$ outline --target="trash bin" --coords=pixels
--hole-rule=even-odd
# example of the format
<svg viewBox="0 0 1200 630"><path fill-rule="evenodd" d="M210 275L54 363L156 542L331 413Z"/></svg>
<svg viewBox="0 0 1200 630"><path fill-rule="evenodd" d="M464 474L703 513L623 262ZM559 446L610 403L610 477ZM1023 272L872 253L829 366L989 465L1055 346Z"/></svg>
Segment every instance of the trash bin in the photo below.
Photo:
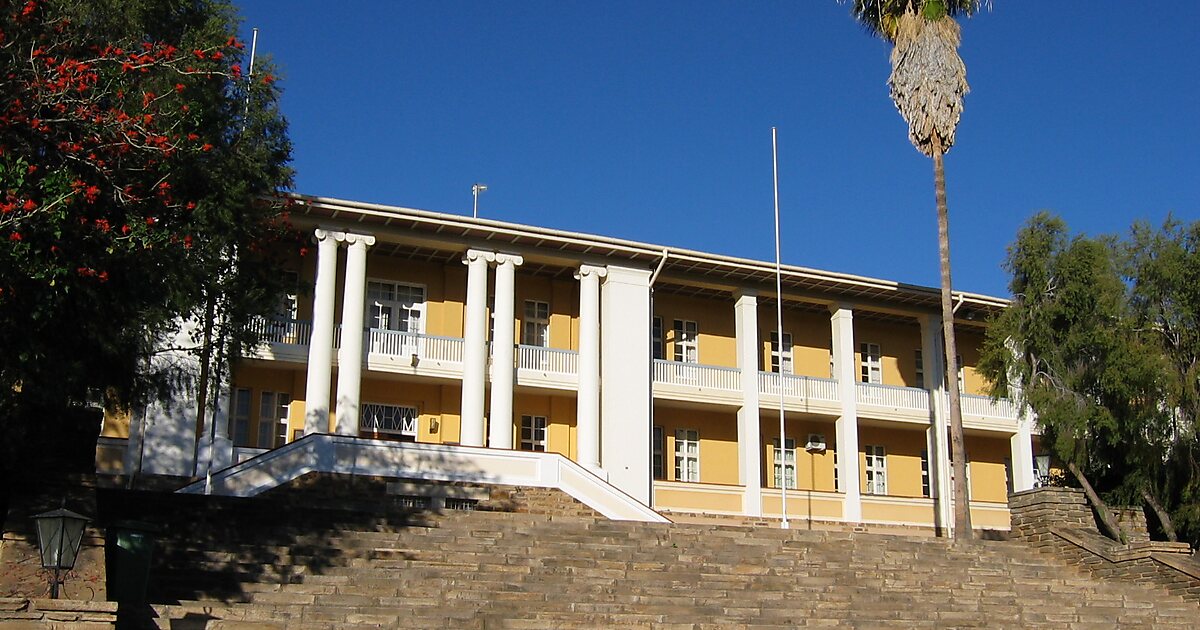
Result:
<svg viewBox="0 0 1200 630"><path fill-rule="evenodd" d="M108 561L108 598L112 601L135 603L145 603L152 553L156 535L162 530L158 526L148 523L136 521L118 521L109 526L109 547L111 552Z"/></svg>

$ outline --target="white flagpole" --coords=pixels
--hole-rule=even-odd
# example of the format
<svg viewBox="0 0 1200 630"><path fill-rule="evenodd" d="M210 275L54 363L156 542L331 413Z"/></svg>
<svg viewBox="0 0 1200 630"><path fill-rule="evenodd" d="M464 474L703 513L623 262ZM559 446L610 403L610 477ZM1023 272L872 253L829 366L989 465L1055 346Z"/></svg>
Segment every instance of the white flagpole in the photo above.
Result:
<svg viewBox="0 0 1200 630"><path fill-rule="evenodd" d="M777 129L772 127L774 203L777 309L777 329L776 350L778 354L779 404L779 460L781 499L781 509L782 515L781 528L786 529L790 528L787 510L786 447L786 439L783 379L783 352L784 338L782 324L781 254L780 241L780 220L778 182Z"/></svg>

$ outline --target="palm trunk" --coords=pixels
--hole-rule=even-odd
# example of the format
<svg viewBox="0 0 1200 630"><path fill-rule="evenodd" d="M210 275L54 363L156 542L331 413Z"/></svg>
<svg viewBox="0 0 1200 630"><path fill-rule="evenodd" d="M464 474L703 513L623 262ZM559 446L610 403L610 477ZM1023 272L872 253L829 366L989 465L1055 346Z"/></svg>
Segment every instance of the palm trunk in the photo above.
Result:
<svg viewBox="0 0 1200 630"><path fill-rule="evenodd" d="M1115 518L1108 508L1106 503L1100 498L1086 477L1074 462L1068 462L1068 468L1080 484L1087 498L1099 516L1100 522L1107 536L1124 544L1126 540L1126 536L1117 523Z"/></svg>
<svg viewBox="0 0 1200 630"><path fill-rule="evenodd" d="M950 401L950 436L953 471L954 539L967 540L973 538L967 484L965 447L963 435L961 403L957 377L957 358L951 290L951 271L948 208L945 184L944 163L941 139L933 133L934 150L932 155L934 167L940 262L942 319L946 365L946 383Z"/></svg>

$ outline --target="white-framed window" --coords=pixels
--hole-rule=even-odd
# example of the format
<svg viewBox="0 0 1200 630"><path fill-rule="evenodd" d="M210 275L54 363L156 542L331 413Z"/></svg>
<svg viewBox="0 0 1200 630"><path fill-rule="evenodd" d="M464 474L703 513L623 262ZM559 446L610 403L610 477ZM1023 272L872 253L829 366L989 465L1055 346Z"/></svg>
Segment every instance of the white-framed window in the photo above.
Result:
<svg viewBox="0 0 1200 630"><path fill-rule="evenodd" d="M423 334L426 307L424 286L386 281L370 280L367 284L367 327L373 330L392 331L416 335ZM405 334L381 336L371 335L371 352L381 352L389 354L418 354L418 339L414 336Z"/></svg>
<svg viewBox="0 0 1200 630"><path fill-rule="evenodd" d="M860 381L864 383L871 383L878 384L882 383L882 371L881 354L880 345L873 343L862 343L860 346Z"/></svg>
<svg viewBox="0 0 1200 630"><path fill-rule="evenodd" d="M525 300L521 344L546 348L549 348L549 323L550 311L548 302L534 300Z"/></svg>
<svg viewBox="0 0 1200 630"><path fill-rule="evenodd" d="M361 407L360 430L366 432L390 434L400 436L403 441L415 441L419 432L419 412L416 407L375 403L363 403Z"/></svg>
<svg viewBox="0 0 1200 630"><path fill-rule="evenodd" d="M789 438L785 440L783 449L781 451L779 438L773 438L773 469L774 488L782 488L786 479L786 489L797 489L796 466L796 449L795 440Z"/></svg>
<svg viewBox="0 0 1200 630"><path fill-rule="evenodd" d="M520 440L520 450L545 452L546 448L546 434L547 420L545 416L521 415Z"/></svg>
<svg viewBox="0 0 1200 630"><path fill-rule="evenodd" d="M252 400L251 399L251 390L247 388L236 388L233 392L231 403L230 421L232 426L232 436L235 446L250 447L250 429Z"/></svg>
<svg viewBox="0 0 1200 630"><path fill-rule="evenodd" d="M928 450L924 448L921 452L921 457L920 461L921 465L921 477L922 497L931 497L930 471Z"/></svg>
<svg viewBox="0 0 1200 630"><path fill-rule="evenodd" d="M700 443L697 429L676 429L675 436L675 481L696 482L700 481L699 454Z"/></svg>
<svg viewBox="0 0 1200 630"><path fill-rule="evenodd" d="M887 495L886 451L883 445L865 445L866 461L866 494Z"/></svg>
<svg viewBox="0 0 1200 630"><path fill-rule="evenodd" d="M698 363L698 324L693 320L673 320L674 338L673 360L677 362L690 363Z"/></svg>
<svg viewBox="0 0 1200 630"><path fill-rule="evenodd" d="M665 463L664 459L665 443L665 437L663 427L654 425L652 433L652 451L653 455L652 464L653 479L665 479Z"/></svg>
<svg viewBox="0 0 1200 630"><path fill-rule="evenodd" d="M272 448L281 446L287 442L287 423L290 400L290 393L263 391L260 394L260 401L257 443L258 448Z"/></svg>
<svg viewBox="0 0 1200 630"><path fill-rule="evenodd" d="M770 372L775 373L794 374L793 361L793 347L792 334L785 332L783 334L783 345L781 354L780 348L778 331L771 331L770 336L771 358Z"/></svg>
<svg viewBox="0 0 1200 630"><path fill-rule="evenodd" d="M922 349L916 349L914 352L915 376L915 387L925 388L925 379L923 353Z"/></svg>
<svg viewBox="0 0 1200 630"><path fill-rule="evenodd" d="M659 316L654 316L652 320L652 355L654 359L665 359L665 348L663 332L663 319Z"/></svg>

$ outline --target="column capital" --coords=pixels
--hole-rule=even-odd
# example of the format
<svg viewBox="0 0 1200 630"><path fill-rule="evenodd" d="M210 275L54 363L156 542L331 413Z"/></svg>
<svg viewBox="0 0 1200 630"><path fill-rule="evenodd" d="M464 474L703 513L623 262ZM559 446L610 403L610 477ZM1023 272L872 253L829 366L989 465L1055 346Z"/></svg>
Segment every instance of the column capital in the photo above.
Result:
<svg viewBox="0 0 1200 630"><path fill-rule="evenodd" d="M331 239L335 242L340 242L346 239L346 232L337 231L321 228L316 228L314 231L314 241L319 243Z"/></svg>
<svg viewBox="0 0 1200 630"><path fill-rule="evenodd" d="M492 259L498 265L507 265L519 266L523 264L524 260L522 256L513 254L495 253Z"/></svg>
<svg viewBox="0 0 1200 630"><path fill-rule="evenodd" d="M360 245L364 247L369 247L374 245L376 241L375 237L372 235L349 233L344 233L342 240L347 243L348 246L353 246Z"/></svg>
<svg viewBox="0 0 1200 630"><path fill-rule="evenodd" d="M463 264L469 264L481 260L489 263L495 261L497 255L493 252L473 249L468 249L465 253L462 259Z"/></svg>
<svg viewBox="0 0 1200 630"><path fill-rule="evenodd" d="M733 292L733 296L737 305L757 305L757 299L758 295L757 291L746 289L740 289Z"/></svg>
<svg viewBox="0 0 1200 630"><path fill-rule="evenodd" d="M851 304L847 303L832 303L828 308L832 318L847 317L853 318L853 308Z"/></svg>
<svg viewBox="0 0 1200 630"><path fill-rule="evenodd" d="M584 264L583 264L574 272L573 277L580 280L587 276L594 276L597 278L605 278L608 274L608 270L606 267Z"/></svg>

